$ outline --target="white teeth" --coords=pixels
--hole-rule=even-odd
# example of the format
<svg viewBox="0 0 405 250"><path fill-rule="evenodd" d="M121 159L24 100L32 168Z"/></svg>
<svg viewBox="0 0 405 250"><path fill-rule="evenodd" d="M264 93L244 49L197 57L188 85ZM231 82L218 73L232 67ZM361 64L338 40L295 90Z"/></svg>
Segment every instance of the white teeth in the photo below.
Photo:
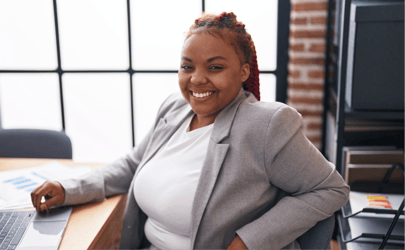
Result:
<svg viewBox="0 0 405 250"><path fill-rule="evenodd" d="M207 97L205 96L209 96L214 92L199 93L192 92L193 94L193 96L200 98Z"/></svg>

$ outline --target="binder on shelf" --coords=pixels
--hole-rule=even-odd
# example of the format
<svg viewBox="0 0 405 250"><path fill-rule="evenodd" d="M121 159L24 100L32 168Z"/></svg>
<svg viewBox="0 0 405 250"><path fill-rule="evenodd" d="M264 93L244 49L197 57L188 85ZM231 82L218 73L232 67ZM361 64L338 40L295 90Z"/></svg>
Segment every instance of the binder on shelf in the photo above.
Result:
<svg viewBox="0 0 405 250"><path fill-rule="evenodd" d="M391 164L347 164L346 166L344 178L347 184L351 184L357 181L361 181L364 182L368 181L373 182L381 182L386 174L389 170L391 168ZM399 169L395 169L391 176L390 181L399 183L403 181L404 177Z"/></svg>
<svg viewBox="0 0 405 250"><path fill-rule="evenodd" d="M364 150L368 151L373 150L394 150L398 147L403 148L403 139L401 143L398 138L403 138L404 128L403 121L370 120L358 119L347 117L346 116L344 130L344 137L345 145L356 150ZM336 123L336 113L334 116L333 109L326 111L325 124L325 139L324 154L328 160L335 164L337 163L336 156L336 142L337 138ZM344 163L340 166L336 166L338 171L342 174L344 170ZM345 153L343 151L347 147L343 147L342 152L343 158ZM352 146L354 145L361 145L359 146Z"/></svg>
<svg viewBox="0 0 405 250"><path fill-rule="evenodd" d="M382 181L378 182L368 181L356 181L351 184L350 184L352 192L353 191L363 192L376 193L399 194L404 194L404 181L400 182L394 182L390 181L393 172L398 168L401 172L402 176L404 176L404 165L400 163L396 164L392 164L391 168L389 168Z"/></svg>
<svg viewBox="0 0 405 250"><path fill-rule="evenodd" d="M378 148L366 147L343 147L343 161L345 164L343 172L344 179L349 185L355 182L371 182L371 183L383 181L384 176L389 172L393 163L404 163L404 151L401 149L391 149L391 147L382 147ZM403 183L404 176L400 169L394 168L390 174L389 180L393 183Z"/></svg>
<svg viewBox="0 0 405 250"><path fill-rule="evenodd" d="M404 151L401 149L394 150L368 150L348 151L346 158L346 163L357 164L387 164L404 163Z"/></svg>

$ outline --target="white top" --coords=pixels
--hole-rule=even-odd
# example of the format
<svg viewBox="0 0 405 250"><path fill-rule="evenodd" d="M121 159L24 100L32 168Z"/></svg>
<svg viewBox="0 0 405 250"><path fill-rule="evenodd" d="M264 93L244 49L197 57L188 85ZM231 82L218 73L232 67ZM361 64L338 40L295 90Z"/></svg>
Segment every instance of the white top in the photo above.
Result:
<svg viewBox="0 0 405 250"><path fill-rule="evenodd" d="M162 249L190 249L191 219L191 213L193 201L203 163L205 157L213 127L213 124L188 132L188 128L192 117L190 115L169 140L145 166L141 169L136 178L134 185L134 196L140 208L145 212L148 217L144 228L147 239L151 242L153 246Z"/></svg>

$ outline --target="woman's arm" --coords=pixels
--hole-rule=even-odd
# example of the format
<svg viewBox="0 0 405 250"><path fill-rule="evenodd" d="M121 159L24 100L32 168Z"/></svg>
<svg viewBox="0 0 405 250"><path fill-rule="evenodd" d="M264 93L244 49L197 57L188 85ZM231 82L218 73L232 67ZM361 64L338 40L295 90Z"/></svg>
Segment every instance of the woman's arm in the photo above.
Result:
<svg viewBox="0 0 405 250"><path fill-rule="evenodd" d="M107 165L100 169L96 169L86 174L74 179L68 179L57 181L61 184L65 191L65 199L63 205L81 204L95 200L99 200L116 194L127 193L136 170L141 161L146 148L152 134L153 130L151 129L141 144L134 148L130 153L119 159Z"/></svg>
<svg viewBox="0 0 405 250"><path fill-rule="evenodd" d="M129 154L112 163L107 165L101 169L97 169L79 177L74 179L67 179L51 182L46 181L32 192L31 193L31 199L33 204L37 211L48 209L53 206L79 204L89 202L95 200L99 200L112 195L127 192L131 181L136 169L140 162L148 141L151 135L152 131L150 131L143 142ZM42 197L47 197L46 201L42 203Z"/></svg>
<svg viewBox="0 0 405 250"><path fill-rule="evenodd" d="M147 134L140 144L133 149L129 154L103 167L103 168L94 170L78 178L74 179L61 180L59 182L63 187L66 193L63 205L79 204L102 199L116 194L127 193L136 170L142 160L155 128L162 117L172 108L178 103L178 93L170 96L164 101L159 110L154 125Z"/></svg>
<svg viewBox="0 0 405 250"><path fill-rule="evenodd" d="M283 106L279 109L271 120L266 134L265 159L266 172L270 183L292 195L283 198L271 209L256 220L244 226L236 232L250 249L261 249L266 248L279 249L289 244L320 221L330 216L347 202L349 193L349 188L337 172L334 165L326 160L323 156L303 134L302 129L302 118L295 110L287 106Z"/></svg>

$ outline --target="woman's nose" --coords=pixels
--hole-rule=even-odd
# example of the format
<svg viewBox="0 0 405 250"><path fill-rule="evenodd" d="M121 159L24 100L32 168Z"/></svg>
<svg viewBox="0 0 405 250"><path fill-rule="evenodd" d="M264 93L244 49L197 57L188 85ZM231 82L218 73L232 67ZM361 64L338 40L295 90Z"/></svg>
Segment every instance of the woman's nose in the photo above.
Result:
<svg viewBox="0 0 405 250"><path fill-rule="evenodd" d="M192 76L190 81L192 81L190 82L196 85L205 84L209 81L208 80L204 72L200 71L195 71Z"/></svg>

